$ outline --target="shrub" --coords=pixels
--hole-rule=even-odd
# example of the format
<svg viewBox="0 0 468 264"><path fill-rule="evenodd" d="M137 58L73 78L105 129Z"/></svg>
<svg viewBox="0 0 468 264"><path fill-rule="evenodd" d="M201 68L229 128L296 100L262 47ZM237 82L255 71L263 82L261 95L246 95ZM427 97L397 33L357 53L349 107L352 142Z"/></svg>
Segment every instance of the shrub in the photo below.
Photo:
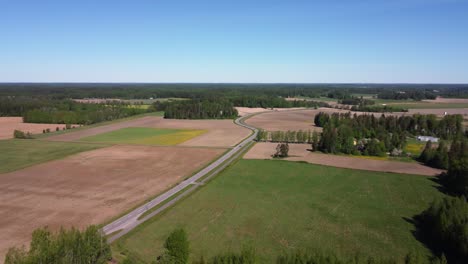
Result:
<svg viewBox="0 0 468 264"><path fill-rule="evenodd" d="M32 134L29 132L26 133L20 130L14 130L13 134L14 138L21 139L32 139Z"/></svg>
<svg viewBox="0 0 468 264"><path fill-rule="evenodd" d="M164 255L159 257L158 260L159 263L168 263L183 264L188 263L189 253L189 244L188 240L187 235L184 229L175 229L169 236L166 240L164 246L166 250Z"/></svg>

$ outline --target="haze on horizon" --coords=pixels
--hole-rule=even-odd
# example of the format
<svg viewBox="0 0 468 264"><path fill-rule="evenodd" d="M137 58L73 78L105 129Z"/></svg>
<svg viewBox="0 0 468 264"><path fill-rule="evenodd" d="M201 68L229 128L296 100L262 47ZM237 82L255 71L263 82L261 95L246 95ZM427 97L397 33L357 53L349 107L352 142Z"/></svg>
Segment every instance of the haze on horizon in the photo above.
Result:
<svg viewBox="0 0 468 264"><path fill-rule="evenodd" d="M468 83L468 0L437 0L297 1L262 0L258 1L206 1L107 1L30 1L1 1L0 32L0 82L161 82L336 83Z"/></svg>

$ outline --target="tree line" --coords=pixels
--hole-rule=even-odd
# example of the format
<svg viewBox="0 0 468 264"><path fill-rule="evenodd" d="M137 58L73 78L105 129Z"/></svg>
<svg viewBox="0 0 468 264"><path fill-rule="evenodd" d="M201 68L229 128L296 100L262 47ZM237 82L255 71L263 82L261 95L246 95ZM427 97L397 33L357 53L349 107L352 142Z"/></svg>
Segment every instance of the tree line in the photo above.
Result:
<svg viewBox="0 0 468 264"><path fill-rule="evenodd" d="M273 131L259 130L256 137L256 141L260 142L264 142L268 141L273 142L298 143L312 143L312 139L319 136L317 132L305 131L302 130L296 131L287 130L289 131Z"/></svg>
<svg viewBox="0 0 468 264"><path fill-rule="evenodd" d="M447 163L448 171L442 173L437 177L437 181L441 186L440 190L447 194L441 199L437 199L430 204L429 208L414 217L414 221L416 228L416 235L422 241L437 255L446 258L449 263L465 263L468 258L468 204L467 200L468 194L468 144L466 139L452 141L449 152L445 146L441 148L447 153ZM426 152L428 151L431 144L428 142ZM434 156L439 155L438 150L436 150Z"/></svg>

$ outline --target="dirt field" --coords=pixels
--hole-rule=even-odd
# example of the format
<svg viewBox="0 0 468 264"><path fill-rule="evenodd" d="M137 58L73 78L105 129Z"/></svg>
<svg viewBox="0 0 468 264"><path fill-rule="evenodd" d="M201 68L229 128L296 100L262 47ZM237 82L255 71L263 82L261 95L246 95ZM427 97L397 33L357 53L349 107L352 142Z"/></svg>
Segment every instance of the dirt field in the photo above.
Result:
<svg viewBox="0 0 468 264"><path fill-rule="evenodd" d="M36 228L46 225L56 230L59 226L74 226L81 227L89 225L102 223L133 207L185 178L199 168L208 163L225 150L219 149L171 147L127 146L114 146L106 148L85 152L62 159L44 163L9 173L0 174L2 182L0 186L0 231L2 239L0 239L0 256L2 260L7 248L27 242L30 238L32 231Z"/></svg>
<svg viewBox="0 0 468 264"><path fill-rule="evenodd" d="M137 119L92 128L55 136L48 137L47 140L58 141L76 141L82 138L116 130L128 127L149 127L160 128L183 129L198 129L207 130L208 132L196 137L179 145L182 146L196 146L219 147L229 147L235 145L250 134L250 130L236 125L232 120L186 120L166 119L159 117L148 116Z"/></svg>
<svg viewBox="0 0 468 264"><path fill-rule="evenodd" d="M424 175L433 176L441 173L443 171L432 168L416 163L389 161L375 160L362 158L342 156L324 154L307 151L310 147L310 144L290 144L289 157L285 160L298 161L305 161L311 163L331 166L345 168L365 170L376 171L400 173ZM244 157L244 159L272 159L271 156L275 151L277 144L273 143L257 143Z"/></svg>
<svg viewBox="0 0 468 264"><path fill-rule="evenodd" d="M336 112L345 113L350 112L349 110L345 110L329 108L320 108L318 109L309 109L281 110L277 110L270 112L256 115L246 120L247 124L266 130L271 131L303 130L317 131L320 132L322 129L314 125L314 118L317 113L321 112L332 113ZM378 117L381 113L352 112L358 114L373 114ZM396 115L400 113L392 113Z"/></svg>
<svg viewBox="0 0 468 264"><path fill-rule="evenodd" d="M29 132L33 134L42 134L43 130L48 128L52 131L55 131L58 126L61 130L66 126L63 124L43 124L27 123L23 123L22 117L0 117L0 139L8 139L13 138L13 134L14 130L20 130L24 132Z"/></svg>
<svg viewBox="0 0 468 264"><path fill-rule="evenodd" d="M238 112L239 116L244 116L248 114L258 113L263 112L269 112L274 110L263 108L258 108L240 107L235 107L235 108Z"/></svg>

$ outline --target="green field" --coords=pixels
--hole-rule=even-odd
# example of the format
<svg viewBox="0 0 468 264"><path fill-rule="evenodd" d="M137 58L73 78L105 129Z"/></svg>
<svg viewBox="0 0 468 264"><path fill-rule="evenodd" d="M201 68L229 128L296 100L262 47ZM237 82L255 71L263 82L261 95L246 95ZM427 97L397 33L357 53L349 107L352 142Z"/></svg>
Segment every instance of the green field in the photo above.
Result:
<svg viewBox="0 0 468 264"><path fill-rule="evenodd" d="M135 144L158 145L174 145L179 144L207 132L204 130L191 130L169 129L162 129L142 127L130 127L128 128L124 128L114 131L97 135L84 138L80 141L89 142L98 142L116 144Z"/></svg>
<svg viewBox="0 0 468 264"><path fill-rule="evenodd" d="M124 254L135 257L140 262L149 263L163 252L163 242L170 232L177 227L185 228L190 238L192 259L198 259L202 254L205 258L228 251L238 251L247 246L254 247L262 263L272 263L278 254L299 250L309 250L332 251L342 255L359 253L370 256L403 258L409 251L430 254L428 250L412 236L413 225L405 220L424 210L433 199L441 194L433 187L434 183L429 177L343 169L302 163L274 160L241 160L199 190L164 213L143 224L113 244L114 255L119 259Z"/></svg>
<svg viewBox="0 0 468 264"><path fill-rule="evenodd" d="M105 146L101 144L74 143L62 142L54 142L35 140L28 140L13 139L9 140L0 140L0 173L4 173L16 170L33 165L44 162L65 157L66 156L85 151L96 149Z"/></svg>

